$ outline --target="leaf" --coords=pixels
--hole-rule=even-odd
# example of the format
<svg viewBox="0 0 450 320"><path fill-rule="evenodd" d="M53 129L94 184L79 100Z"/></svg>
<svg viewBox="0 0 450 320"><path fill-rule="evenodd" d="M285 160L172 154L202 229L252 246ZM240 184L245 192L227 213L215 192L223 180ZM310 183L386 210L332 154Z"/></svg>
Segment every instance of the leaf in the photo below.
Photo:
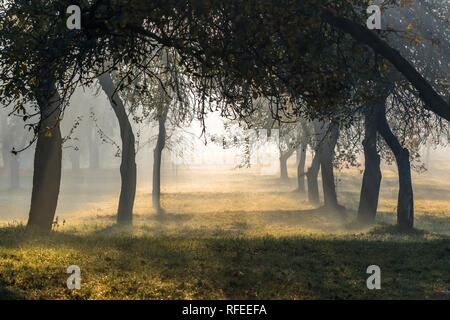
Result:
<svg viewBox="0 0 450 320"><path fill-rule="evenodd" d="M408 28L408 30L413 28L413 24L409 24L407 28Z"/></svg>

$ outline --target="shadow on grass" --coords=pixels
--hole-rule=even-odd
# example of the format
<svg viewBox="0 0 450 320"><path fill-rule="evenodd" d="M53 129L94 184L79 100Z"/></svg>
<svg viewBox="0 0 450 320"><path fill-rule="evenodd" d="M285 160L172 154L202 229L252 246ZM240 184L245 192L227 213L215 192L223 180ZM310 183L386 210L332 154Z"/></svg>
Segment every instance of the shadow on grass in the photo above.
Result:
<svg viewBox="0 0 450 320"><path fill-rule="evenodd" d="M155 221L161 223L166 223L170 222L177 223L182 223L190 220L194 217L193 216L192 214L176 214L163 211L163 212L151 215L152 216L147 216L145 219L149 221Z"/></svg>
<svg viewBox="0 0 450 320"><path fill-rule="evenodd" d="M26 295L21 294L17 292L18 291L7 287L3 281L0 281L0 300L24 300L26 299Z"/></svg>
<svg viewBox="0 0 450 320"><path fill-rule="evenodd" d="M74 297L61 288L68 262L76 261L82 270L85 284L76 296L82 299L102 298L161 299L385 299L449 299L448 295L438 294L450 290L450 238L431 240L424 239L425 232L418 231L405 236L392 226L381 226L360 235L307 237L233 237L234 233L224 231L223 236L210 238L181 237L136 237L122 228L119 234L109 227L95 233L81 236L62 232L40 237L29 237L20 226L0 228L0 258L7 262L0 264L0 292L3 299L22 299L16 292L26 292L26 298L40 297L69 299ZM380 266L382 273L382 290L368 290L366 286L366 268L374 264ZM242 229L248 226L236 225Z"/></svg>
<svg viewBox="0 0 450 320"><path fill-rule="evenodd" d="M450 216L441 215L441 216L434 215L428 214L423 214L421 215L416 215L414 219L414 224L415 228L412 232L418 229L424 229L430 232L440 233L441 234L450 235ZM391 212L377 212L377 222L386 225L390 224L391 225L396 223L397 217L395 213ZM400 229L396 231L401 231Z"/></svg>
<svg viewBox="0 0 450 320"><path fill-rule="evenodd" d="M383 224L381 225L371 229L368 233L369 235L373 235L396 236L408 236L413 237L417 240L422 239L424 239L425 235L430 233L428 231L414 228L412 229L407 228L396 225L391 225Z"/></svg>

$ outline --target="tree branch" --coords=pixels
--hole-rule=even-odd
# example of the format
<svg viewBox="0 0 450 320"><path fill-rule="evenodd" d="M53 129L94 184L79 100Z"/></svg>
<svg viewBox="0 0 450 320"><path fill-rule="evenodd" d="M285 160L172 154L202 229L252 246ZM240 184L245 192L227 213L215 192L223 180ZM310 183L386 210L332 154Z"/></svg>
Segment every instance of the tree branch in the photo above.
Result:
<svg viewBox="0 0 450 320"><path fill-rule="evenodd" d="M418 91L421 98L425 103L425 108L435 113L446 120L450 121L450 106L417 71L406 59L402 57L398 51L392 48L384 41L378 37L375 33L364 27L345 18L335 16L330 10L325 10L323 15L324 20L331 25L338 28L351 36L356 40L370 47L376 52L388 60L396 67L399 72L403 74Z"/></svg>

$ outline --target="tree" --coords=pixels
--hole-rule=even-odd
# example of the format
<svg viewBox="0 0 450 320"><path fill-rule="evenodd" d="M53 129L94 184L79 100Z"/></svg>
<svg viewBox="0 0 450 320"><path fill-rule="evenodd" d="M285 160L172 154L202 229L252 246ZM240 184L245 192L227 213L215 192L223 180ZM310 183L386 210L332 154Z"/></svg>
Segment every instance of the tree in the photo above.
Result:
<svg viewBox="0 0 450 320"><path fill-rule="evenodd" d="M337 141L339 137L339 125L335 123L330 123L327 128L319 147L318 154L320 161L324 198L324 207L333 210L342 210L338 204L335 184L334 173L334 151Z"/></svg>
<svg viewBox="0 0 450 320"><path fill-rule="evenodd" d="M374 222L378 206L379 193L382 176L380 166L380 157L377 148L377 132L378 126L377 105L372 105L365 110L364 119L364 129L365 136L363 141L364 151L365 167L360 195L357 221L364 225L369 225Z"/></svg>
<svg viewBox="0 0 450 320"><path fill-rule="evenodd" d="M60 188L61 174L62 148L62 139L59 125L61 112L61 99L57 91L54 80L50 80L52 76L44 76L38 80L38 85L35 90L35 94L39 105L39 110L41 117L38 128L34 164L33 185L29 217L27 227L42 232L49 232L52 227Z"/></svg>
<svg viewBox="0 0 450 320"><path fill-rule="evenodd" d="M158 126L159 130L157 142L154 152L153 175L153 185L152 198L153 206L158 214L163 212L161 205L161 168L162 152L165 147L166 141L166 122L169 109L167 106L158 119Z"/></svg>
<svg viewBox="0 0 450 320"><path fill-rule="evenodd" d="M274 119L281 119L280 114L286 113L294 119L301 115L309 119L325 120L328 116L338 123L343 122L343 116L354 106L368 100L363 90L371 76L373 51L392 63L417 91L424 102L423 107L448 120L450 109L447 103L407 59L389 45L385 31L378 34L365 28L358 6L364 7L369 1L330 2L325 0L313 1L225 1L214 0L206 2L200 0L164 2L151 2L140 0L129 2L101 0L91 2L81 1L84 25L80 31L69 32L60 18L67 7L68 1L32 1L21 0L11 3L3 2L2 13L1 47L5 48L0 54L1 80L4 86L0 95L4 100L25 101L37 100L34 95L29 95L30 84L43 82L39 70L49 70L46 78L61 90L60 110L75 86L81 83L87 84L100 74L113 71L121 62L127 66L130 80L142 73L153 75L152 69L145 62L155 49L165 47L175 50L179 56L180 68L192 79L192 87L200 101L197 112L202 118L209 108L221 109L222 114L242 119L253 114L255 107L252 102L259 96L269 100L274 111ZM326 176L328 181L332 158L327 154L322 165L327 168ZM109 69L104 67L105 61L111 62Z"/></svg>
<svg viewBox="0 0 450 320"><path fill-rule="evenodd" d="M131 124L128 118L124 104L117 93L116 88L111 77L107 72L99 77L99 82L102 88L109 100L119 123L120 133L122 144L121 163L120 167L121 179L121 189L117 214L117 221L119 225L126 225L132 223L132 218L134 202L136 191L136 182L137 172L135 156L135 139Z"/></svg>
<svg viewBox="0 0 450 320"><path fill-rule="evenodd" d="M376 142L374 131L376 127L394 153L399 171L399 182L400 188L397 209L398 221L403 227L411 228L413 224L414 209L410 162L419 157L418 148L419 143L439 143L441 135L445 136L448 129L448 125L443 124L441 119L421 108L423 104L414 88L393 72L389 71L387 75L377 80L379 84L375 86L379 94L374 94L374 102L369 104L366 114L366 142L370 141L370 147L365 147L366 163L358 215L358 220L364 224L369 224L373 222L376 214L377 202L380 185L378 181L381 177ZM389 42L395 43L400 53L414 63L414 65L434 87L445 95L445 85L446 63L442 64L448 57L448 40L445 24L440 17L445 16L445 8L441 3L433 1L419 1L411 5L393 9L384 14L384 20L392 34L388 38ZM386 105L389 105L390 121L395 127L391 130L386 113ZM405 33L400 30L410 29L415 31ZM424 10L423 6L427 6L429 10ZM385 84L392 81L396 84ZM426 46L424 42L431 44ZM433 139L427 138L433 135Z"/></svg>
<svg viewBox="0 0 450 320"><path fill-rule="evenodd" d="M297 181L298 187L296 191L303 193L306 191L305 178L306 173L305 169L306 159L307 148L310 143L310 132L307 123L303 121L301 121L302 132L302 136L300 140L299 146L296 153L297 159Z"/></svg>
<svg viewBox="0 0 450 320"><path fill-rule="evenodd" d="M402 56L395 50L390 47L387 43L380 39L372 32L366 28L350 21L344 18L335 16L329 11L325 11L324 16L325 20L334 26L346 32L360 42L369 46L376 52L384 57L392 63L396 67L398 71L402 73L418 91L420 96L425 103L424 108L435 113L446 120L450 121L450 106L433 88L413 66Z"/></svg>

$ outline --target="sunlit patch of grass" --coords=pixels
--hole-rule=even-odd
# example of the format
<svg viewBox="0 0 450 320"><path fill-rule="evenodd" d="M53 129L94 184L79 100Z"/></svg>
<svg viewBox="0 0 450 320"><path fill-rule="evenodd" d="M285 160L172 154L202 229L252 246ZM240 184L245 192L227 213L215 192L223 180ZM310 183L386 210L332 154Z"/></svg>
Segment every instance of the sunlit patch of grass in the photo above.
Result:
<svg viewBox="0 0 450 320"><path fill-rule="evenodd" d="M59 224L49 236L30 236L19 222L0 225L0 298L9 299L237 299L419 299L450 299L450 199L443 198L435 199L436 194L444 194L447 186L444 182L435 184L436 193L431 197L427 197L426 189L430 181L418 178L414 187L419 195L415 202L415 231L407 232L396 227L396 193L397 183L393 174L385 173L376 225L362 230L350 227L356 216L361 176L355 170L339 173L338 193L340 202L348 208L347 217L343 219L330 212L315 209L306 201L306 196L293 192L296 187L295 179L282 183L275 177L261 177L256 173L204 172L193 180L188 177L179 179L177 183L163 185L162 204L166 211L165 215L156 215L151 204L151 195L148 188L141 187L137 194L133 227L121 228L115 226L117 201L116 192L85 196L89 204L81 202L72 205L73 211L58 210ZM69 265L79 265L82 271L82 289L73 291L66 289L66 270ZM373 264L380 265L382 272L382 290L370 290L366 289L367 267ZM91 189L100 189L102 185L93 185Z"/></svg>
<svg viewBox="0 0 450 320"><path fill-rule="evenodd" d="M309 211L303 218L301 212L272 214L256 213L228 214L224 213L212 215L208 222L205 215L194 224L195 218L170 213L166 217L138 216L134 227L120 228L113 225L114 217L99 219L96 224L70 225L48 236L29 236L22 225L11 225L0 228L0 298L53 299L319 299L381 299L418 298L447 299L450 282L450 237L423 230L408 232L389 225L381 225L359 231L349 230L338 233L324 233L319 229L300 227L304 223L321 225L328 219L330 224L345 229L341 222L324 213ZM380 265L382 272L382 291L369 291L366 287L366 268L373 264ZM71 291L66 288L66 267L74 264L80 266L82 273L82 289ZM222 221L214 221L222 214Z"/></svg>

